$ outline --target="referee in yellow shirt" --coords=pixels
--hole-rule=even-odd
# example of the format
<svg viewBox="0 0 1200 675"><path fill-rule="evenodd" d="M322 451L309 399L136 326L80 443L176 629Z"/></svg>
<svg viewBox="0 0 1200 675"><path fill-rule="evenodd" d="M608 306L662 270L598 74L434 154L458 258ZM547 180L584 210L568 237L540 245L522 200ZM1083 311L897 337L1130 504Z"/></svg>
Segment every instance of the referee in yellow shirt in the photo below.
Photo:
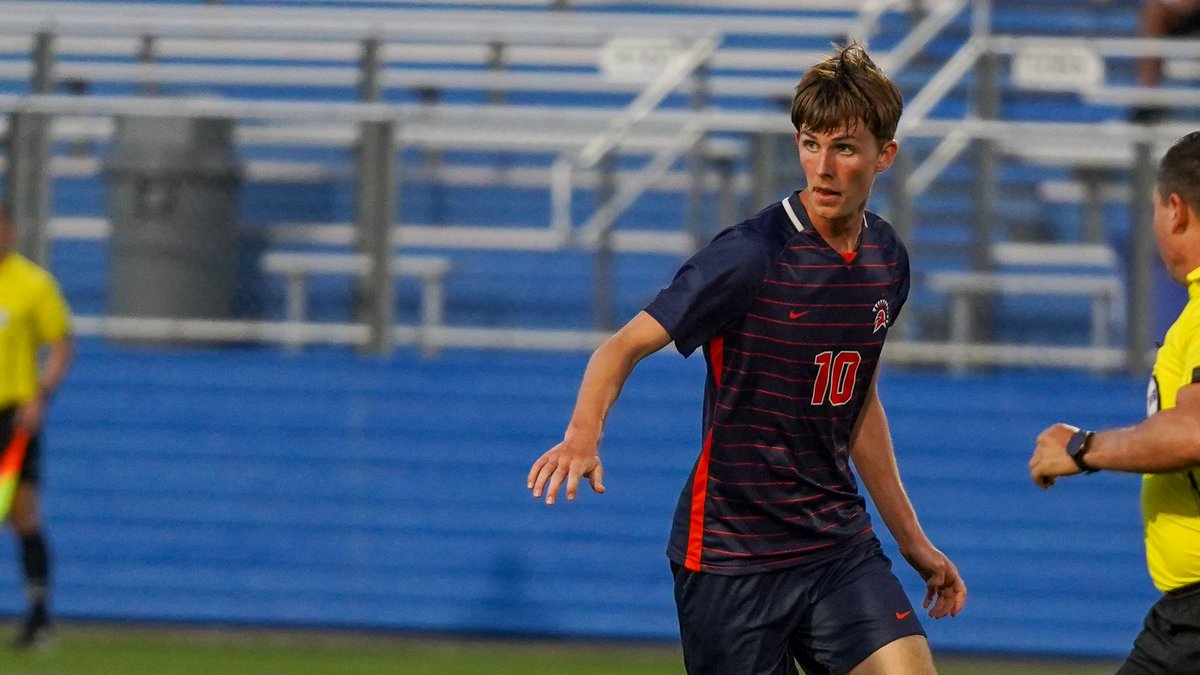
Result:
<svg viewBox="0 0 1200 675"><path fill-rule="evenodd" d="M13 250L14 234L8 207L0 204L0 442L6 448L15 428L24 428L31 433L9 517L19 543L30 609L14 644L18 649L39 646L51 636L51 624L48 609L49 555L38 510L38 486L40 474L40 431L48 401L65 376L73 355L69 331L69 310L51 274ZM45 360L40 358L44 347Z"/></svg>
<svg viewBox="0 0 1200 675"><path fill-rule="evenodd" d="M1200 673L1200 132L1192 132L1175 143L1160 162L1154 199L1154 231L1161 256L1172 279L1187 286L1189 301L1167 333L1156 358L1148 390L1148 418L1135 426L1098 432L1083 430L1062 423L1041 432L1029 465L1034 482L1048 488L1060 477L1099 469L1143 473L1142 506L1148 567L1155 586L1165 594L1153 605L1119 675L1149 674L1160 675Z"/></svg>

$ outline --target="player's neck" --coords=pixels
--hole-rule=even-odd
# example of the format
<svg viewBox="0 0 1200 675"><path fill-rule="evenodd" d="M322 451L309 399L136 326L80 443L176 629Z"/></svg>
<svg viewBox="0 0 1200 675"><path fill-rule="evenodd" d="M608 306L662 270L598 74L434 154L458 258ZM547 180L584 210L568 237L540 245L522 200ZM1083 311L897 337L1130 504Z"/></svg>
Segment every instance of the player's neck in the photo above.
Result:
<svg viewBox="0 0 1200 675"><path fill-rule="evenodd" d="M808 203L808 196L805 192L800 192L800 203L804 204L804 208L808 213L812 226L827 244L840 253L846 253L858 250L858 240L863 236L863 215L866 209L856 209L853 214L837 219L829 219L815 213Z"/></svg>

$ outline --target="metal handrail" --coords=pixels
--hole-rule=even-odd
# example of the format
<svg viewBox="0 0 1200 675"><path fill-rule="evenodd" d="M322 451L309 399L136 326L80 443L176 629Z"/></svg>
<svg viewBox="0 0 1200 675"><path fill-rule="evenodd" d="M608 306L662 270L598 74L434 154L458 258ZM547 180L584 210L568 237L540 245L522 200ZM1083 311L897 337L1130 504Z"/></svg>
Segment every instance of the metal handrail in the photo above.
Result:
<svg viewBox="0 0 1200 675"><path fill-rule="evenodd" d="M579 151L571 155L560 155L552 169L551 196L551 228L567 241L572 227L571 208L575 171L593 168L606 154L614 151L629 135L634 127L655 111L664 99L677 89L690 77L715 53L721 38L715 34L697 40L652 80L637 98L618 115L607 128Z"/></svg>

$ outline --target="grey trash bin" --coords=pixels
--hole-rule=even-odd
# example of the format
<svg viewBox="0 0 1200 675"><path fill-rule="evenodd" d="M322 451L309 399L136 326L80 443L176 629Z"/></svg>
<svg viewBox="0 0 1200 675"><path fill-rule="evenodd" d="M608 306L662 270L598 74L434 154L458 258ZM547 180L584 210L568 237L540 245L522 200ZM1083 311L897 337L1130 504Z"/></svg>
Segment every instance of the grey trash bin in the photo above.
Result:
<svg viewBox="0 0 1200 675"><path fill-rule="evenodd" d="M222 319L232 316L239 255L237 212L240 172L233 146L233 120L217 118L167 118L128 116L117 119L114 147L105 166L109 215L112 225L109 266L109 313L121 317Z"/></svg>

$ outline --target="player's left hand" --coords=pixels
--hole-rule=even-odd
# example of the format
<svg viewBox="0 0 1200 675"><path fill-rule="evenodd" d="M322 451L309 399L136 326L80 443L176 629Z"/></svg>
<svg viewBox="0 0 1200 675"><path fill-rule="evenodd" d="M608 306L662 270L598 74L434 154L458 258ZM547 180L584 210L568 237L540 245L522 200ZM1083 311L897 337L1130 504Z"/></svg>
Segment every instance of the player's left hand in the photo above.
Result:
<svg viewBox="0 0 1200 675"><path fill-rule="evenodd" d="M40 429L43 419L43 404L40 398L35 397L26 403L20 406L15 413L14 422L16 426L24 429L31 433L35 433Z"/></svg>
<svg viewBox="0 0 1200 675"><path fill-rule="evenodd" d="M957 568L947 556L931 544L926 543L903 553L909 564L925 579L926 593L922 606L928 609L928 614L931 618L940 619L946 616L957 616L964 606L967 594L965 583L959 574Z"/></svg>
<svg viewBox="0 0 1200 675"><path fill-rule="evenodd" d="M1073 475L1081 472L1077 464L1068 454L1066 449L1071 436L1077 432L1079 428L1069 425L1060 423L1047 428L1037 437L1035 449L1028 465L1031 477L1035 484L1045 489L1053 485L1058 477Z"/></svg>

